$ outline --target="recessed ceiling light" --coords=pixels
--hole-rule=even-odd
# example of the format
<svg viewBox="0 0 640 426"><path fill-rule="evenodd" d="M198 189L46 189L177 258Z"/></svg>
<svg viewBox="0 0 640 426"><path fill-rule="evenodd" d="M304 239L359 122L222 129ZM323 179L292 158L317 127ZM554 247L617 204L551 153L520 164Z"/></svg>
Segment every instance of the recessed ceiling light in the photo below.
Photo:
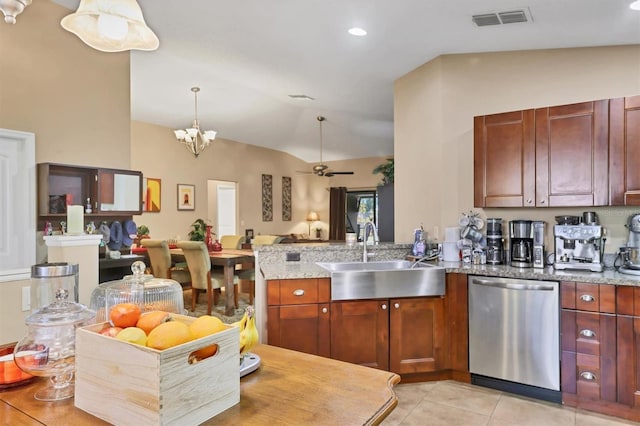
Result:
<svg viewBox="0 0 640 426"><path fill-rule="evenodd" d="M637 1L632 2L629 7L634 10L640 10L640 0L635 0Z"/></svg>
<svg viewBox="0 0 640 426"><path fill-rule="evenodd" d="M357 27L353 27L348 30L348 33L355 36L363 36L367 35L367 33L364 29Z"/></svg>

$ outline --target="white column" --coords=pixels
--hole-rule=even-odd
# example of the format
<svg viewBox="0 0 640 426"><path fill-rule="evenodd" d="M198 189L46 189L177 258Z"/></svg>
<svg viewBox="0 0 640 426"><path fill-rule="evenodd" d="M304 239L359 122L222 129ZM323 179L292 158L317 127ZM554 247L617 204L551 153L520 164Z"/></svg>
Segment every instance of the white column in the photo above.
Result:
<svg viewBox="0 0 640 426"><path fill-rule="evenodd" d="M97 234L84 234L82 235L65 235L43 236L48 250L48 262L65 262L79 265L79 303L89 306L92 291L99 285L99 257L98 248L103 235Z"/></svg>

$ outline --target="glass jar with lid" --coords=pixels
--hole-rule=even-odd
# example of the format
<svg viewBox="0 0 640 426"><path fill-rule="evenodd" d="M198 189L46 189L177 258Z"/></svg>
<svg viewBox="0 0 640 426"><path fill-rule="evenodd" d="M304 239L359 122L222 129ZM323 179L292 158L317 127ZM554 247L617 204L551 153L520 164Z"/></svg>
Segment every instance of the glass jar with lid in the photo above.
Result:
<svg viewBox="0 0 640 426"><path fill-rule="evenodd" d="M55 401L69 398L74 395L73 379L75 368L75 336L76 328L93 323L95 319L95 312L78 303L68 300L69 293L67 289L59 288L56 292L56 301L44 307L26 318L27 335L17 343L14 352L14 359L19 368L28 373L35 376L50 377L50 385L37 391L35 395L36 399L44 401Z"/></svg>
<svg viewBox="0 0 640 426"><path fill-rule="evenodd" d="M96 310L96 322L104 322L108 320L106 311L107 303L107 289L118 289L123 293L132 292L137 292L141 288L143 293L141 310L144 312L159 310L174 313L185 314L183 295L183 290L181 286L177 281L169 279L154 278L153 275L145 274L146 266L143 261L135 261L131 267L133 274L124 276L122 280L116 280L100 284L100 286L93 290L90 301L90 308Z"/></svg>

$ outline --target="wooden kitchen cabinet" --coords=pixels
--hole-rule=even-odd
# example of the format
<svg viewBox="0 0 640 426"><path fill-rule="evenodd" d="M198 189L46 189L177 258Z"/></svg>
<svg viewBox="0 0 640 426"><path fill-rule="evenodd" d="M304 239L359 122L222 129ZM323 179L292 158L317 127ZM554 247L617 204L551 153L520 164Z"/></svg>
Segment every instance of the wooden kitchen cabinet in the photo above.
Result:
<svg viewBox="0 0 640 426"><path fill-rule="evenodd" d="M589 102L518 111L474 117L474 207L552 207L601 206L609 204L609 99ZM631 171L639 177L637 181L640 189L640 172ZM629 152L629 158L633 158L634 152Z"/></svg>
<svg viewBox="0 0 640 426"><path fill-rule="evenodd" d="M609 145L608 100L595 101L535 109L536 207L583 206L602 206L608 204L608 159Z"/></svg>
<svg viewBox="0 0 640 426"><path fill-rule="evenodd" d="M445 363L444 346L445 342L444 299L440 297L423 297L372 300L333 302L331 314L331 358L392 371L399 374L406 374L432 372L444 369Z"/></svg>
<svg viewBox="0 0 640 426"><path fill-rule="evenodd" d="M534 109L518 111L474 117L474 207L534 207L535 187L535 140Z"/></svg>
<svg viewBox="0 0 640 426"><path fill-rule="evenodd" d="M610 125L610 149L609 178L611 191L609 205L623 205L636 206L640 205L640 170L638 163L640 156L640 96L610 99Z"/></svg>
<svg viewBox="0 0 640 426"><path fill-rule="evenodd" d="M561 282L561 289L561 389L564 398L573 395L578 398L615 402L617 395L616 372L616 331L615 298L615 286L585 283Z"/></svg>
<svg viewBox="0 0 640 426"><path fill-rule="evenodd" d="M617 360L618 372L617 376L618 402L640 411L640 288L625 286L617 286L617 341L618 345Z"/></svg>
<svg viewBox="0 0 640 426"><path fill-rule="evenodd" d="M295 279L267 280L267 322L268 344L311 354L330 357L330 323L331 315L330 294L330 278L320 278L318 279Z"/></svg>

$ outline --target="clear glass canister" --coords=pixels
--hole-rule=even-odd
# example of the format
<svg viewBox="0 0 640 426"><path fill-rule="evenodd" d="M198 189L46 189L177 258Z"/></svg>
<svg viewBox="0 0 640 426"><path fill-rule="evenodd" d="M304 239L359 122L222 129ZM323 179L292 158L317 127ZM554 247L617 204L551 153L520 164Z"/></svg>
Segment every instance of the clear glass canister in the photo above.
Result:
<svg viewBox="0 0 640 426"><path fill-rule="evenodd" d="M80 304L67 300L68 294L66 289L61 288L56 291L56 301L32 314L26 318L27 335L17 343L14 352L14 359L19 368L28 373L35 376L50 377L50 385L39 390L35 395L36 399L46 401L55 401L72 397L74 393L73 382L73 377L75 369L75 336L76 328L93 323L95 319L95 312Z"/></svg>
<svg viewBox="0 0 640 426"><path fill-rule="evenodd" d="M96 311L96 323L104 322L108 320L106 312L107 304L107 292L111 289L119 289L121 293L133 292L137 292L141 285L143 294L141 310L144 312L159 310L174 313L185 314L184 306L183 291L181 286L177 281L169 279L155 278L151 275L144 273L146 266L143 261L135 261L131 267L133 274L124 276L122 280L117 280L103 283L93 290L90 301L90 308Z"/></svg>
<svg viewBox="0 0 640 426"><path fill-rule="evenodd" d="M79 264L69 264L65 262L59 263L47 263L32 265L31 270L30 299L31 311L33 313L56 301L56 292L60 289L65 289L68 293L68 298L73 301L78 302Z"/></svg>

